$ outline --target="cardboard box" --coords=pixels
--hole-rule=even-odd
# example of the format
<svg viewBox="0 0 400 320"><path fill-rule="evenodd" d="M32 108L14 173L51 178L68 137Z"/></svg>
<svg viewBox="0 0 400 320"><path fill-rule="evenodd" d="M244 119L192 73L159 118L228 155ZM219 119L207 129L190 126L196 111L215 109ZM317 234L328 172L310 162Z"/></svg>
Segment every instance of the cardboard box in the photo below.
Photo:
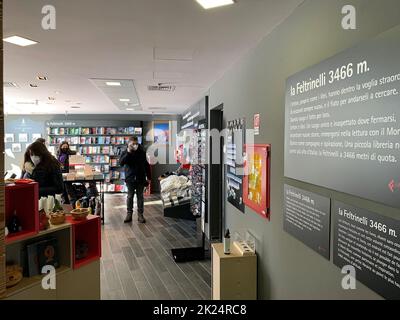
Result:
<svg viewBox="0 0 400 320"><path fill-rule="evenodd" d="M75 180L76 176L75 173L68 173L66 179L67 181L71 181Z"/></svg>
<svg viewBox="0 0 400 320"><path fill-rule="evenodd" d="M85 165L85 157L80 155L71 155L69 158L69 164L72 165Z"/></svg>

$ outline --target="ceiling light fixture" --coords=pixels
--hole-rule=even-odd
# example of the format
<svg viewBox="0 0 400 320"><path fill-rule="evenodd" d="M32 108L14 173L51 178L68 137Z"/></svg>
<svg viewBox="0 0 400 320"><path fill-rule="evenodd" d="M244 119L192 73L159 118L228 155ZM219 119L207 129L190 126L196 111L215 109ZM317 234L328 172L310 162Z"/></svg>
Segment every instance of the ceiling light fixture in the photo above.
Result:
<svg viewBox="0 0 400 320"><path fill-rule="evenodd" d="M126 108L127 111L134 111L134 109L132 108Z"/></svg>
<svg viewBox="0 0 400 320"><path fill-rule="evenodd" d="M210 9L223 6L235 4L234 0L195 0L205 9Z"/></svg>
<svg viewBox="0 0 400 320"><path fill-rule="evenodd" d="M79 109L81 107L77 106L71 106L72 109Z"/></svg>
<svg viewBox="0 0 400 320"><path fill-rule="evenodd" d="M11 37L4 38L3 41L14 44L16 45L25 47L26 46L37 44L38 42L25 38L18 36L9 36Z"/></svg>
<svg viewBox="0 0 400 320"><path fill-rule="evenodd" d="M119 99L120 102L130 102L130 99L124 98Z"/></svg>
<svg viewBox="0 0 400 320"><path fill-rule="evenodd" d="M119 82L114 81L116 82L113 81L107 81L106 84L108 86L121 86L121 83Z"/></svg>
<svg viewBox="0 0 400 320"><path fill-rule="evenodd" d="M38 80L44 81L48 80L47 76L39 75L37 77Z"/></svg>
<svg viewBox="0 0 400 320"><path fill-rule="evenodd" d="M38 86L37 84L30 84L30 87L35 88L39 87Z"/></svg>

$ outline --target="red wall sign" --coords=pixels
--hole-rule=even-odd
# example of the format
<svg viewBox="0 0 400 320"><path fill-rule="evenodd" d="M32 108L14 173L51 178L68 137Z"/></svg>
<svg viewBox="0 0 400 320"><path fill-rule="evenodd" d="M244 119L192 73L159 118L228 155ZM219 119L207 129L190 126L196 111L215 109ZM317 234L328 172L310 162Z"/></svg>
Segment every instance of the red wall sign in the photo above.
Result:
<svg viewBox="0 0 400 320"><path fill-rule="evenodd" d="M250 145L246 144L244 151L246 154L246 159L244 165L244 170L245 174L243 180L243 198L245 205L249 207L265 218L270 219L270 145Z"/></svg>

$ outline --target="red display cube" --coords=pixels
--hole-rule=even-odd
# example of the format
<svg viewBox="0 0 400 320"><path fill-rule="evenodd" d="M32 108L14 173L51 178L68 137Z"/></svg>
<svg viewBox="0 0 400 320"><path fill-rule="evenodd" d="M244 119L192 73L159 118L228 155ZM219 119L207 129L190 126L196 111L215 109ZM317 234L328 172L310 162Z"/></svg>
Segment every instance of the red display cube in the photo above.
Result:
<svg viewBox="0 0 400 320"><path fill-rule="evenodd" d="M72 224L72 234L73 256L73 268L77 269L98 259L101 257L101 221L99 216L89 215L86 220L78 221L75 220L70 216L67 217L67 221ZM77 246L80 243L85 243L87 246L87 252L84 257L80 259L77 257L77 253L79 254Z"/></svg>
<svg viewBox="0 0 400 320"><path fill-rule="evenodd" d="M6 227L14 215L15 211L21 226L21 231L14 233L9 233L6 239L6 245L15 241L22 240L38 233L39 231L39 223L38 200L39 192L38 183L34 182L26 184L18 184L6 185L5 190L5 209Z"/></svg>

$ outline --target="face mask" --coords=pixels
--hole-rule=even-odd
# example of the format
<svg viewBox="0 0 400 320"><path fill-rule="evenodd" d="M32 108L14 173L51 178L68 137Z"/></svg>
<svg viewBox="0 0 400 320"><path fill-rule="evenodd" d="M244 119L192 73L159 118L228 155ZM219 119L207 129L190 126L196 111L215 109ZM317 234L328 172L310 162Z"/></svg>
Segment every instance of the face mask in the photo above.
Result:
<svg viewBox="0 0 400 320"><path fill-rule="evenodd" d="M39 156L31 156L31 160L36 167L40 162L40 160L41 160Z"/></svg>

